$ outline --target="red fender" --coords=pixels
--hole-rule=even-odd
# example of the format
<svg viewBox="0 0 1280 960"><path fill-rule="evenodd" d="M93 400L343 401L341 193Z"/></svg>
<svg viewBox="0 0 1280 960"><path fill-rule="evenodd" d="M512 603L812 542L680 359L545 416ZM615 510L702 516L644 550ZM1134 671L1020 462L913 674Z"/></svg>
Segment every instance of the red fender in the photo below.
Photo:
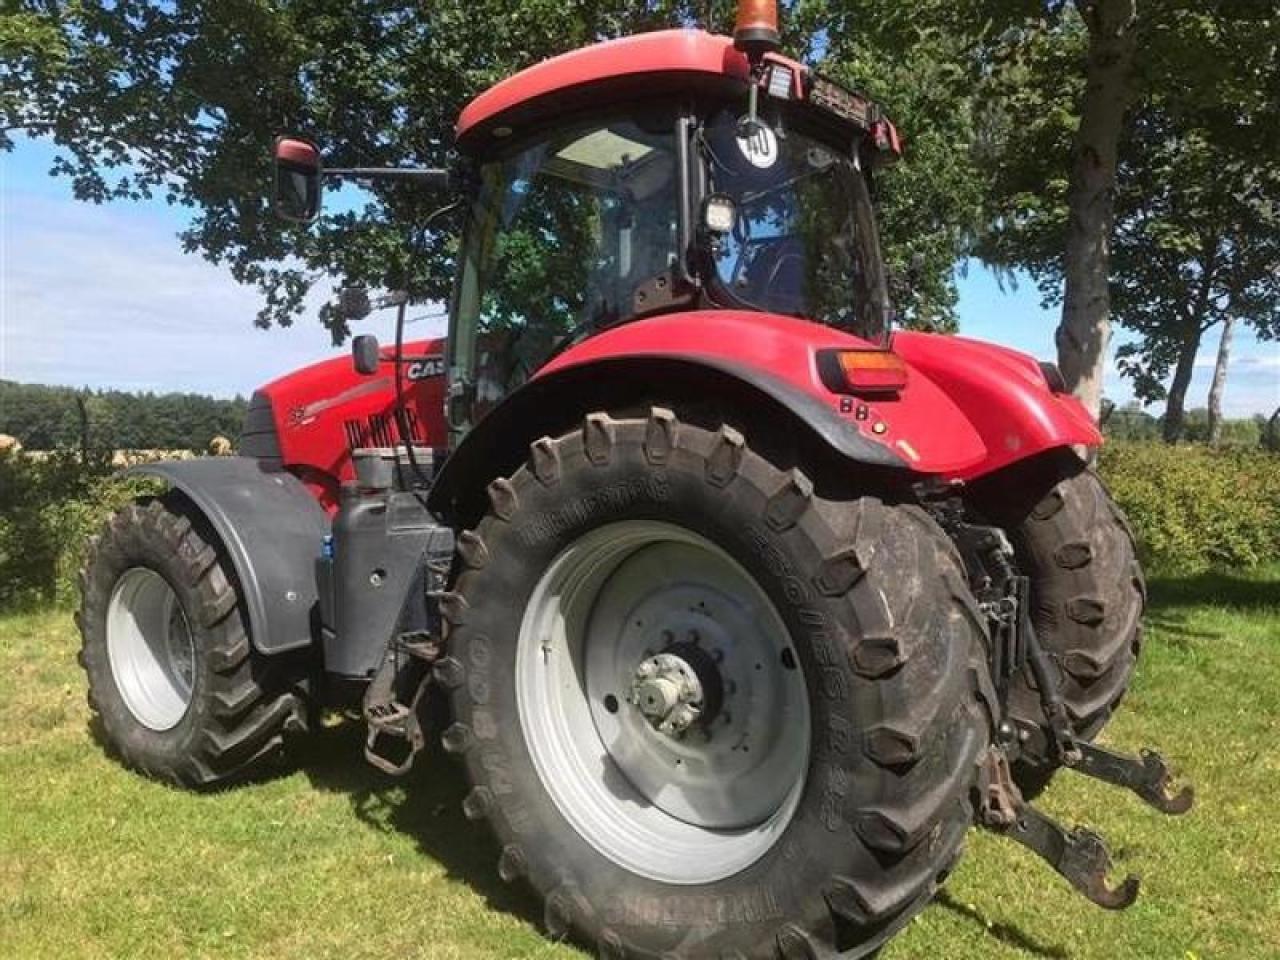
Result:
<svg viewBox="0 0 1280 960"><path fill-rule="evenodd" d="M1084 405L1073 395L1052 392L1036 359L1002 346L965 338L903 331L894 336L893 348L916 371L932 380L963 410L985 445L986 454L979 462L968 465L957 474L958 479L971 480L1053 448L1077 445L1093 447L1103 442L1098 427Z"/></svg>
<svg viewBox="0 0 1280 960"><path fill-rule="evenodd" d="M898 397L860 399L830 392L820 381L815 357L818 350L834 348L866 349L870 344L845 332L789 317L742 311L719 310L673 313L627 324L594 336L569 350L539 371L539 378L570 367L610 358L663 355L730 363L764 372L827 405L866 440L886 448L898 459L921 473L954 475L984 461L987 452L981 437L955 402L927 376L910 376L906 387Z"/></svg>

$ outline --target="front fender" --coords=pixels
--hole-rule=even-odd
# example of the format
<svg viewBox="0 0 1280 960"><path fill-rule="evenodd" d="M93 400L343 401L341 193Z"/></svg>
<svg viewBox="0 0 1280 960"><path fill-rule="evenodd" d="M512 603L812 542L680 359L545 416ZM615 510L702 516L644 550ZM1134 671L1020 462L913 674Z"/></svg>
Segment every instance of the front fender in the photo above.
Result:
<svg viewBox="0 0 1280 960"><path fill-rule="evenodd" d="M254 459L243 457L221 457L147 464L132 468L128 474L159 477L187 498L208 521L225 548L233 566L247 612L253 646L262 653L272 654L305 647L313 642L318 600L315 564L330 526L327 514L299 480L287 472L266 470Z"/></svg>

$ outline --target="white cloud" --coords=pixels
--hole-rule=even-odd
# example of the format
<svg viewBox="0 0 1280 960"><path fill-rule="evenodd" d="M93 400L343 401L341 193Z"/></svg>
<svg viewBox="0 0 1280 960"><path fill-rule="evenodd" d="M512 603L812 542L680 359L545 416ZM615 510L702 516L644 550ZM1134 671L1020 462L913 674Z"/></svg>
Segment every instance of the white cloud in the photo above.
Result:
<svg viewBox="0 0 1280 960"><path fill-rule="evenodd" d="M218 395L245 394L280 374L333 353L329 335L313 317L328 289L318 290L309 312L288 329L257 330L252 323L260 302L255 290L238 285L225 269L181 252L172 221L146 208L122 206L95 207L21 192L4 196L0 217L3 250L0 259L0 378L31 382L156 391L184 390ZM389 338L392 320L388 314L361 327ZM411 327L414 338L439 332L439 324Z"/></svg>
<svg viewBox="0 0 1280 960"><path fill-rule="evenodd" d="M1280 345L1268 344L1272 352L1265 355L1240 358L1239 365L1246 368L1268 370L1280 370Z"/></svg>

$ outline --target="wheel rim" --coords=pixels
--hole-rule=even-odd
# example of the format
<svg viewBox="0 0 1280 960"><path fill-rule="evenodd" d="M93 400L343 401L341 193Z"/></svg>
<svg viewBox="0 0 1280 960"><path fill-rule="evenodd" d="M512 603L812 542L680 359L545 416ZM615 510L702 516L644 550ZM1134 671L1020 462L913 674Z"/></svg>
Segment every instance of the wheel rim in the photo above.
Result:
<svg viewBox="0 0 1280 960"><path fill-rule="evenodd" d="M808 696L800 666L778 612L752 577L724 551L692 531L658 521L630 521L605 526L579 538L559 555L536 585L522 620L516 660L517 709L534 766L560 811L584 839L614 862L635 873L670 884L710 883L746 868L772 847L798 807L808 763L810 728Z"/></svg>
<svg viewBox="0 0 1280 960"><path fill-rule="evenodd" d="M126 571L115 584L108 607L106 628L108 656L114 681L126 706L138 722L151 730L164 731L174 728L185 715L192 698L195 656L194 640L184 611L174 590L161 575L147 568L135 567Z"/></svg>

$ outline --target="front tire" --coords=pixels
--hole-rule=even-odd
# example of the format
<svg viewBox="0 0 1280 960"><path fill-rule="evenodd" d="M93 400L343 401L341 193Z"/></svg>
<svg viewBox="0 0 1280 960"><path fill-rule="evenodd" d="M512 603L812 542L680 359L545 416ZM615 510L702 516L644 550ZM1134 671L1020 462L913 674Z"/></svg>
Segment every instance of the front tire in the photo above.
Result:
<svg viewBox="0 0 1280 960"><path fill-rule="evenodd" d="M806 474L768 462L731 427L709 430L678 421L668 410L654 409L642 420L589 415L580 430L533 443L527 465L490 485L488 514L459 540L463 569L445 606L449 654L436 673L453 691L454 724L443 735L446 749L463 754L473 787L463 806L468 817L487 820L501 848L498 871L505 880L524 879L542 900L549 934L574 935L607 956L815 956L834 946L860 956L877 948L927 902L956 861L971 817L970 790L990 723L977 692L985 661L983 629L949 540L922 511L869 498L836 502L816 495ZM692 704L699 715L674 735L663 726ZM737 749L715 752L722 730Z"/></svg>
<svg viewBox="0 0 1280 960"><path fill-rule="evenodd" d="M172 496L131 504L118 511L91 542L81 574L82 604L76 618L83 638L79 661L87 673L89 705L99 718L106 741L130 767L157 779L191 787L212 788L264 771L282 756L285 733L306 729L306 713L297 689L302 667L290 658L264 658L251 648L244 610L230 563L215 537L187 513L182 502Z"/></svg>

